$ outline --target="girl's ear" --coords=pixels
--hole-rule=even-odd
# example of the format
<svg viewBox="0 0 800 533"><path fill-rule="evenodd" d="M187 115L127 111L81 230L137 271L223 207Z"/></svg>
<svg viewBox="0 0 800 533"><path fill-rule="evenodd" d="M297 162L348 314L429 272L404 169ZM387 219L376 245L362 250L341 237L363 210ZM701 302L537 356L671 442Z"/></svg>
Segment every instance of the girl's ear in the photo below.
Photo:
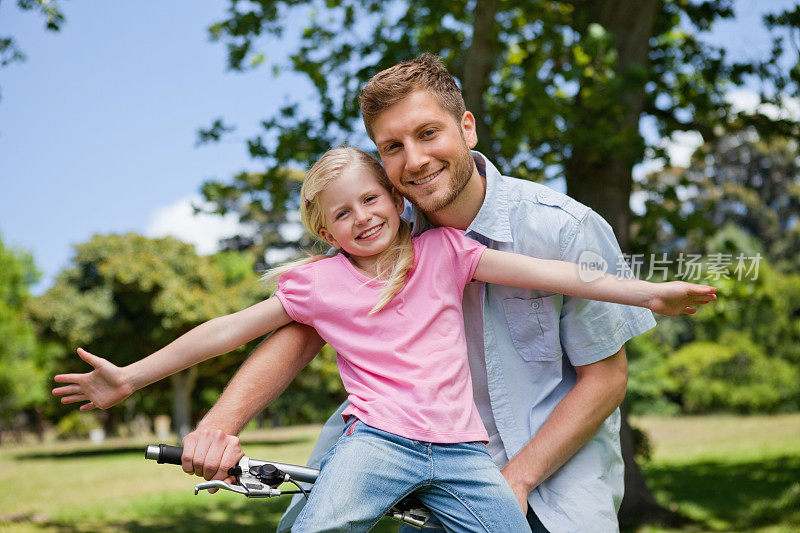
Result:
<svg viewBox="0 0 800 533"><path fill-rule="evenodd" d="M392 199L397 211L398 215L402 215L405 209L405 200L403 196L398 192L396 188L393 187L391 190Z"/></svg>
<svg viewBox="0 0 800 533"><path fill-rule="evenodd" d="M323 227L319 231L320 236L332 247L340 251L341 246L338 242L327 229Z"/></svg>

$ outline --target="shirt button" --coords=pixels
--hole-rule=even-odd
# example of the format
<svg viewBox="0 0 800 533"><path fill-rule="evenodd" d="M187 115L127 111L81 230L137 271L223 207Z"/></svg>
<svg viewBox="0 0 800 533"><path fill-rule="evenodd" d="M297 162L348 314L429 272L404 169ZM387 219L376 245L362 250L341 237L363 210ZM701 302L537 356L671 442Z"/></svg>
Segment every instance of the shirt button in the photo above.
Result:
<svg viewBox="0 0 800 533"><path fill-rule="evenodd" d="M533 302L532 301L531 306L534 309L538 309L539 307L539 303L537 302Z"/></svg>

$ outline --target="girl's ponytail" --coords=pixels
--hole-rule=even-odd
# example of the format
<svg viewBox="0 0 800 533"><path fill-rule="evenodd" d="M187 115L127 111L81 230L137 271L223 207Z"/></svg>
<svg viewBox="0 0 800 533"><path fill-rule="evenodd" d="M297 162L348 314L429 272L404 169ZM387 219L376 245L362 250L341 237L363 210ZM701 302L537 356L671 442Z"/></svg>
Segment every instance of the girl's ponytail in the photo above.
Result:
<svg viewBox="0 0 800 533"><path fill-rule="evenodd" d="M268 270L264 273L260 279L261 282L268 287L270 287L277 284L281 276L287 272L297 267L331 257L327 255L315 255L288 262Z"/></svg>

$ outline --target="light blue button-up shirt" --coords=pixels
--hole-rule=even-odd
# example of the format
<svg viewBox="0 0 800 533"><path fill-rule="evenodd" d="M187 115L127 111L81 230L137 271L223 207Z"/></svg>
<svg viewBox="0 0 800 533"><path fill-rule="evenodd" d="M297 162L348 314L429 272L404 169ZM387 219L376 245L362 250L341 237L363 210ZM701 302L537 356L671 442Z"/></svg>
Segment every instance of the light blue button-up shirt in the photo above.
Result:
<svg viewBox="0 0 800 533"><path fill-rule="evenodd" d="M649 310L529 290L475 282L465 289L463 305L475 401L490 436L489 451L500 467L530 441L557 405L573 387L576 377L574 367L593 363L617 353L627 340L656 326ZM465 234L491 248L548 259L559 259L576 263L587 262L621 276L631 276L610 226L591 209L540 184L503 176L482 154L472 152L479 171L486 181L486 194L482 207ZM620 414L616 409L587 444L529 495L528 503L548 530L552 532L618 531L616 514L623 495L623 464L619 441ZM308 465L316 467L341 433L341 407L327 422ZM412 209L407 211L416 235L432 227L423 214ZM297 513L295 500L279 526L279 531L287 530Z"/></svg>

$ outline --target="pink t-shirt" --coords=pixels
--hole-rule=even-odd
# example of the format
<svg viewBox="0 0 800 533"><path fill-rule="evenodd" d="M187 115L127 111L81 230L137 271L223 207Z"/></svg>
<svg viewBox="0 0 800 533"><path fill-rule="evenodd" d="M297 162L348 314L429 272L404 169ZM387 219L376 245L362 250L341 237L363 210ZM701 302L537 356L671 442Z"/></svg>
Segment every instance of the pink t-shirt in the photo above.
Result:
<svg viewBox="0 0 800 533"><path fill-rule="evenodd" d="M378 299L382 284L365 277L341 254L293 269L280 279L277 295L291 319L312 326L338 353L338 367L350 404L342 414L346 418L351 414L370 425L407 438L437 443L487 441L488 436L473 401L462 313L462 295L465 285L470 282L485 247L452 228L436 228L414 239L415 263L407 278L405 287L377 314L367 315Z"/></svg>

